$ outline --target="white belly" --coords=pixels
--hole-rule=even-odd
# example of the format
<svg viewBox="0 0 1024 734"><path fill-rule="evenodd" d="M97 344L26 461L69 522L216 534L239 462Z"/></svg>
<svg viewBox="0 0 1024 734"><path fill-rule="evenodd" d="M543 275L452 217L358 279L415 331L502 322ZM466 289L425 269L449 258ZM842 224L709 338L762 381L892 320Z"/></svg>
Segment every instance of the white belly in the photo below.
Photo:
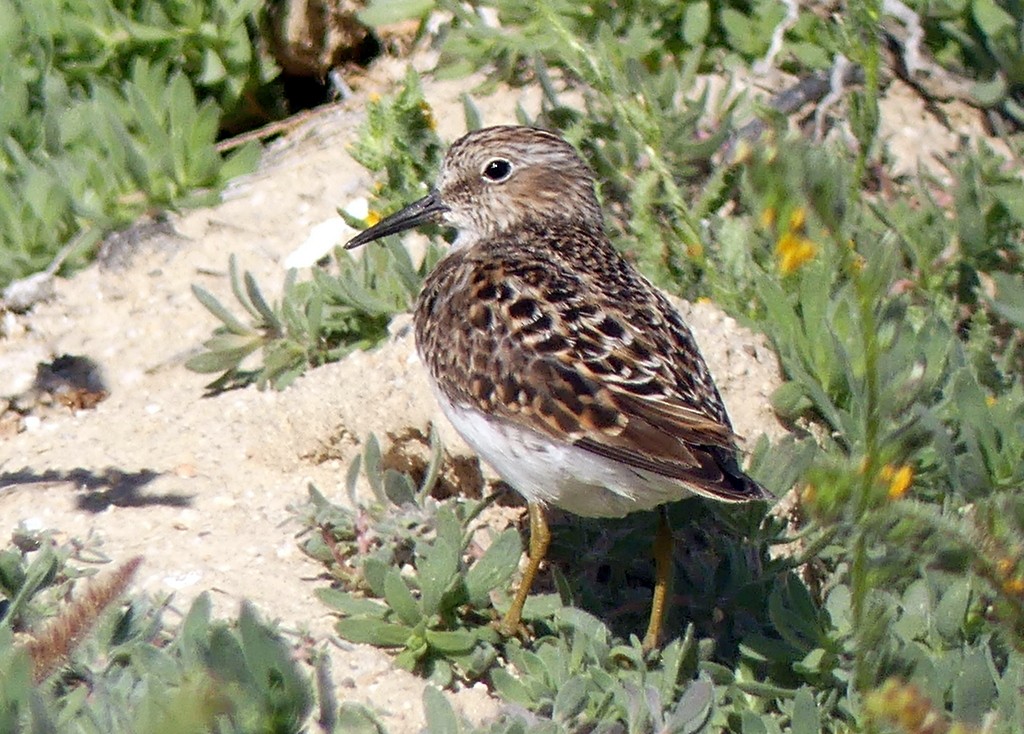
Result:
<svg viewBox="0 0 1024 734"><path fill-rule="evenodd" d="M505 422L489 420L477 410L452 404L431 381L434 392L443 411L460 435L499 476L529 501L552 505L581 516L592 517L621 517L632 512L650 510L662 504L691 496L685 488L668 479L629 467L566 443L556 442L536 432Z"/></svg>

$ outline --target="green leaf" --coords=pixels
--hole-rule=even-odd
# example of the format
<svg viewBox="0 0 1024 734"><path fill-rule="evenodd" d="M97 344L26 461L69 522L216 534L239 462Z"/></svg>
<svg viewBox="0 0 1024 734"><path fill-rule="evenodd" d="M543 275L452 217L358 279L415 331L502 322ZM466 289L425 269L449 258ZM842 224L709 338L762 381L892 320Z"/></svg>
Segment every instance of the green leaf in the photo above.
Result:
<svg viewBox="0 0 1024 734"><path fill-rule="evenodd" d="M801 672L818 673L823 672L823 668L827 666L831 660L830 654L824 649L820 647L816 647L806 654L799 662L794 664L794 669Z"/></svg>
<svg viewBox="0 0 1024 734"><path fill-rule="evenodd" d="M997 44L1001 43L1003 37L1012 37L1015 33L1015 19L994 0L972 0L970 5L973 16L983 34Z"/></svg>
<svg viewBox="0 0 1024 734"><path fill-rule="evenodd" d="M378 557L371 556L365 559L363 563L362 569L364 577L372 593L379 598L385 598L384 580L391 566Z"/></svg>
<svg viewBox="0 0 1024 734"><path fill-rule="evenodd" d="M439 657L431 657L425 662L424 671L428 682L439 688L443 689L450 688L454 681L454 672L451 663L446 659Z"/></svg>
<svg viewBox="0 0 1024 734"><path fill-rule="evenodd" d="M198 661L199 654L205 643L209 632L211 616L212 603L208 592L203 592L195 599L181 624L180 634L175 644L186 660Z"/></svg>
<svg viewBox="0 0 1024 734"><path fill-rule="evenodd" d="M1006 209L1019 226L1024 226L1024 184L1017 182L1011 183L996 184L990 187L991 192Z"/></svg>
<svg viewBox="0 0 1024 734"><path fill-rule="evenodd" d="M417 625L422 618L419 607L410 590L397 568L390 567L384 578L384 598L401 622L411 627Z"/></svg>
<svg viewBox="0 0 1024 734"><path fill-rule="evenodd" d="M475 647L478 641L478 637L475 633L464 630L456 630L448 631L427 629L424 636L430 646L445 655L455 655L468 653Z"/></svg>
<svg viewBox="0 0 1024 734"><path fill-rule="evenodd" d="M436 485L444 460L444 449L436 425L431 425L429 438L430 448L430 460L423 478L421 487L417 492L416 500L417 504L422 504L431 493Z"/></svg>
<svg viewBox="0 0 1024 734"><path fill-rule="evenodd" d="M499 667L492 670L490 676L492 685L496 693L505 701L523 706L529 709L534 707L535 701L529 690L520 679L512 675L508 670Z"/></svg>
<svg viewBox="0 0 1024 734"><path fill-rule="evenodd" d="M819 713L812 690L807 687L802 687L797 692L793 702L793 711L791 719L791 734L820 734L821 728L821 722Z"/></svg>
<svg viewBox="0 0 1024 734"><path fill-rule="evenodd" d="M412 631L409 627L376 619L361 617L339 619L335 628L340 637L351 642L370 644L383 647L403 647L409 639Z"/></svg>
<svg viewBox="0 0 1024 734"><path fill-rule="evenodd" d="M667 719L665 727L666 734L693 734L702 730L710 717L714 702L714 686L704 679L698 679L691 682L686 688L675 707Z"/></svg>
<svg viewBox="0 0 1024 734"><path fill-rule="evenodd" d="M766 725L760 716L752 711L747 710L741 712L740 719L742 727L741 728L742 734L769 734Z"/></svg>
<svg viewBox="0 0 1024 734"><path fill-rule="evenodd" d="M336 721L335 732L343 732L347 734L387 734L385 729L372 711L360 704L347 701L342 703L339 709Z"/></svg>
<svg viewBox="0 0 1024 734"><path fill-rule="evenodd" d="M588 701L588 686L587 679L581 675L575 675L559 687L555 696L552 713L555 720L568 724L585 709Z"/></svg>
<svg viewBox="0 0 1024 734"><path fill-rule="evenodd" d="M371 487L381 502L385 502L386 498L382 490L382 473L380 468L381 458L381 452L380 445L376 437L372 433L367 439L364 448L363 456L364 472Z"/></svg>
<svg viewBox="0 0 1024 734"><path fill-rule="evenodd" d="M703 44L710 29L711 15L709 2L704 1L687 4L684 13L681 27L683 39L691 46Z"/></svg>
<svg viewBox="0 0 1024 734"><path fill-rule="evenodd" d="M531 620L548 619L564 611L568 611L568 608L563 605L561 597L556 593L548 594L534 594L529 596L523 608L522 618ZM498 611L507 611L507 605Z"/></svg>
<svg viewBox="0 0 1024 734"><path fill-rule="evenodd" d="M224 351L218 352L205 352L197 355L186 361L185 366L191 371L203 374L209 374L231 370L239 366L240 362L254 350L249 349L229 352Z"/></svg>
<svg viewBox="0 0 1024 734"><path fill-rule="evenodd" d="M439 536L432 544L418 543L417 550L420 555L418 566L423 615L430 616L439 613L441 599L455 578L459 565L459 549L445 538ZM422 544L423 550L419 551Z"/></svg>
<svg viewBox="0 0 1024 734"><path fill-rule="evenodd" d="M261 157L262 152L258 144L252 142L244 144L227 156L221 167L219 175L221 181L226 182L239 176L251 173L255 170Z"/></svg>
<svg viewBox="0 0 1024 734"><path fill-rule="evenodd" d="M250 272L246 271L243 276L247 296L249 297L250 302L263 320L264 324L277 330L280 330L280 322L277 315L264 298L258 284L253 276Z"/></svg>
<svg viewBox="0 0 1024 734"><path fill-rule="evenodd" d="M393 24L409 19L425 17L436 5L435 0L373 0L366 8L357 13L358 20L371 27L376 27Z"/></svg>
<svg viewBox="0 0 1024 734"><path fill-rule="evenodd" d="M901 601L902 613L893 628L899 635L908 640L922 639L926 636L934 602L928 581L919 579L910 584L903 593Z"/></svg>
<svg viewBox="0 0 1024 734"><path fill-rule="evenodd" d="M414 503L416 498L416 488L409 476L394 469L389 468L384 471L383 478L383 485L384 493L393 505L400 506Z"/></svg>
<svg viewBox="0 0 1024 734"><path fill-rule="evenodd" d="M246 355L254 351L262 345L265 341L257 334L240 335L229 333L220 333L213 336L204 343L204 347L212 352L217 353L237 355Z"/></svg>
<svg viewBox="0 0 1024 734"><path fill-rule="evenodd" d="M345 486L350 500L355 507L357 505L356 498L356 493L358 481L360 474L362 459L361 455L357 454L352 460L346 473Z"/></svg>
<svg viewBox="0 0 1024 734"><path fill-rule="evenodd" d="M1019 328L1024 328L1024 286L1021 282L1019 274L1012 274L1000 272L995 272L990 275L996 286L996 293L988 299L994 309L1002 316L1013 323Z"/></svg>
<svg viewBox="0 0 1024 734"><path fill-rule="evenodd" d="M436 517L437 537L443 539L453 547L462 549L463 542L463 523L450 504L441 504L438 509Z"/></svg>
<svg viewBox="0 0 1024 734"><path fill-rule="evenodd" d="M441 691L433 686L425 686L423 694L423 707L426 720L428 734L459 734L460 729L457 717L450 703Z"/></svg>
<svg viewBox="0 0 1024 734"><path fill-rule="evenodd" d="M469 131L476 130L482 127L482 119L479 109L472 98L468 93L463 93L461 96L463 106L466 129Z"/></svg>
<svg viewBox="0 0 1024 734"><path fill-rule="evenodd" d="M948 641L954 641L960 638L970 599L970 589L971 583L969 578L961 578L953 581L940 600L935 610L935 627L941 636Z"/></svg>
<svg viewBox="0 0 1024 734"><path fill-rule="evenodd" d="M388 610L386 606L374 600L354 596L352 593L338 589L326 587L317 589L313 593L323 603L333 610L348 616L365 616L383 619Z"/></svg>
<svg viewBox="0 0 1024 734"><path fill-rule="evenodd" d="M974 726L981 726L995 701L997 689L992 677L993 667L985 649L978 648L968 653L962 661L952 689L952 714L956 720Z"/></svg>
<svg viewBox="0 0 1024 734"><path fill-rule="evenodd" d="M719 22L729 39L730 45L745 54L751 55L757 53L758 45L752 41L756 36L751 20L739 11L729 7L724 7L719 14Z"/></svg>
<svg viewBox="0 0 1024 734"><path fill-rule="evenodd" d="M208 648L204 656L206 664L210 670L215 676L226 680L250 682L251 672L249 668L238 636L221 623L213 626L209 634Z"/></svg>
<svg viewBox="0 0 1024 734"><path fill-rule="evenodd" d="M251 316L255 319L259 319L259 313L251 303L242 284L242 279L238 269L237 256L233 253L228 257L228 269L229 281L232 292L236 299Z"/></svg>
<svg viewBox="0 0 1024 734"><path fill-rule="evenodd" d="M769 615L778 632L785 641L802 651L808 651L819 642L821 635L814 603L805 585L793 574L785 575L773 586L768 599Z"/></svg>
<svg viewBox="0 0 1024 734"><path fill-rule="evenodd" d="M220 57L213 49L206 49L202 56L202 68L198 77L198 81L205 85L213 85L219 83L227 77L228 71Z"/></svg>
<svg viewBox="0 0 1024 734"><path fill-rule="evenodd" d="M771 396L772 407L779 416L785 420L792 421L802 416L812 409L814 404L807 396L801 384L795 381L787 381L775 389Z"/></svg>
<svg viewBox="0 0 1024 734"><path fill-rule="evenodd" d="M14 634L8 626L0 625L0 724L4 731L18 732L30 730L24 726L23 716L28 704L40 698L32 695L38 684L33 684L32 673L32 659L25 645L14 645ZM33 734L37 731L47 734L59 731L44 712L44 716L39 716L33 711Z"/></svg>
<svg viewBox="0 0 1024 734"><path fill-rule="evenodd" d="M47 583L52 579L58 568L58 559L52 545L47 543L33 559L25 573L23 581L15 596L7 607L3 618L0 622L4 627L11 628L14 624L22 621L21 616L22 610L40 587Z"/></svg>
<svg viewBox="0 0 1024 734"><path fill-rule="evenodd" d="M225 325L232 333L240 335L247 335L255 333L255 330L243 324L229 311L211 294L203 288L192 284L191 289L194 295L201 304Z"/></svg>
<svg viewBox="0 0 1024 734"><path fill-rule="evenodd" d="M669 644L662 647L660 658L661 674L657 686L663 700L669 701L675 697L676 690L683 676L690 679L695 671L697 651L697 642L695 638L694 627L693 623L688 623L683 637L672 640Z"/></svg>
<svg viewBox="0 0 1024 734"><path fill-rule="evenodd" d="M245 600L242 604L238 625L245 660L260 691L269 700L276 699L278 705L287 710L287 715L297 721L304 720L312 706L312 690L307 678L300 674L290 650L279 637L258 620L254 606Z"/></svg>
<svg viewBox="0 0 1024 734"><path fill-rule="evenodd" d="M481 558L472 565L466 574L465 581L469 602L477 607L481 607L487 604L489 595L492 590L507 585L518 566L522 551L521 539L518 532L512 528L508 528L497 537Z"/></svg>
<svg viewBox="0 0 1024 734"><path fill-rule="evenodd" d="M995 107L1008 97L1009 91L1009 87L1006 79L1001 75L997 75L988 80L974 83L971 88L971 93L980 107Z"/></svg>

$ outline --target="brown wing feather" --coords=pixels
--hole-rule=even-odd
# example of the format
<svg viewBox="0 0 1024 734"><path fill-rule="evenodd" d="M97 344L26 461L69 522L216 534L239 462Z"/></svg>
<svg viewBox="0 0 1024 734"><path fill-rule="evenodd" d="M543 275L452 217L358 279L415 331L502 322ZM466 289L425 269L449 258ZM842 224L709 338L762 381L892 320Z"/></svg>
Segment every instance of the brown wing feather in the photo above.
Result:
<svg viewBox="0 0 1024 734"><path fill-rule="evenodd" d="M696 493L730 502L768 497L766 492L743 474L736 459L736 439L718 393L690 333L672 306L616 254L604 252L584 269L566 268L548 256L569 241L599 249L611 246L583 232L559 232L548 229L487 252L452 252L428 278L417 312L417 341L430 370L452 400L477 407L489 414L627 465L677 482Z"/></svg>
<svg viewBox="0 0 1024 734"><path fill-rule="evenodd" d="M729 503L768 497L763 489L743 474L736 459L737 446L731 428L675 400L636 396L595 382L577 372L570 380L542 360L536 360L530 373L535 377L528 383L546 386L538 391L533 403L538 409L520 411L514 420L555 438L569 439L578 447L629 466L679 482L696 493Z"/></svg>

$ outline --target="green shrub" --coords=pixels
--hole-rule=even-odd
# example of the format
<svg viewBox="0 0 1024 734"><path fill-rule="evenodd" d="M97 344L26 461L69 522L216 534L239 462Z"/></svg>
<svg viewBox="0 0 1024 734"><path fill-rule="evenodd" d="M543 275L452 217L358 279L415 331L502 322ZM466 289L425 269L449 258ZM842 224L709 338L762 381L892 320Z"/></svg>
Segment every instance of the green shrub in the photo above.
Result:
<svg viewBox="0 0 1024 734"><path fill-rule="evenodd" d="M192 286L197 299L222 323L204 345L206 350L189 361L186 367L199 373L222 373L208 388L218 390L255 382L261 389L268 385L281 390L309 367L335 361L355 349L373 347L386 337L391 316L410 310L424 278L440 256L438 248L431 246L417 266L403 245L394 242L367 249L355 256L336 247L334 254L338 272L335 276L315 267L310 280L299 281L296 271L288 271L280 303L270 307L249 272L240 279L233 255L229 261L229 275L234 296L248 314L251 324L241 322L202 287ZM381 180L365 221L354 219L341 208L338 213L352 226L362 227L426 193L427 180L440 163L441 147L417 74L410 68L402 88L394 98L371 101L351 155ZM242 362L259 351L260 364L243 368Z"/></svg>
<svg viewBox="0 0 1024 734"><path fill-rule="evenodd" d="M245 23L258 6L256 0L225 2L120 3L107 0L20 2L1 0L0 5L0 83L5 95L0 115L0 285L46 267L63 245L72 247L71 263L80 263L106 231L128 224L143 212L215 201L217 192L230 177L252 170L258 149L250 145L223 159L214 146L226 115L237 114L246 97L267 82L271 71L256 54Z"/></svg>
<svg viewBox="0 0 1024 734"><path fill-rule="evenodd" d="M210 598L204 594L195 601L180 624L172 628L164 622L165 606L140 595L121 600L141 559L137 558L109 571L94 572L77 566L71 553L82 554L83 547L57 546L47 535L20 534L15 543L0 551L0 729L10 733L52 731L88 734L198 734L212 731L290 734L304 730L317 702L310 669L296 656L296 645L260 619L250 604L244 604L236 621L212 620ZM325 731L333 731L339 715L334 700L321 694L319 716ZM323 690L330 690L330 682L319 652L311 652Z"/></svg>

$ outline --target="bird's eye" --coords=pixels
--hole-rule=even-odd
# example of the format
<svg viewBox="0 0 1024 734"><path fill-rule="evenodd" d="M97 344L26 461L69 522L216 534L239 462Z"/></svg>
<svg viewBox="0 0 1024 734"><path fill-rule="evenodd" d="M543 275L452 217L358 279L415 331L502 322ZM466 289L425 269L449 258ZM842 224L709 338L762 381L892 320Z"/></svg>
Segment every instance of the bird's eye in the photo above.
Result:
<svg viewBox="0 0 1024 734"><path fill-rule="evenodd" d="M507 179L511 175L512 169L512 164L507 160L500 158L496 158L487 162L483 169L482 174L485 178L493 182L501 182Z"/></svg>

